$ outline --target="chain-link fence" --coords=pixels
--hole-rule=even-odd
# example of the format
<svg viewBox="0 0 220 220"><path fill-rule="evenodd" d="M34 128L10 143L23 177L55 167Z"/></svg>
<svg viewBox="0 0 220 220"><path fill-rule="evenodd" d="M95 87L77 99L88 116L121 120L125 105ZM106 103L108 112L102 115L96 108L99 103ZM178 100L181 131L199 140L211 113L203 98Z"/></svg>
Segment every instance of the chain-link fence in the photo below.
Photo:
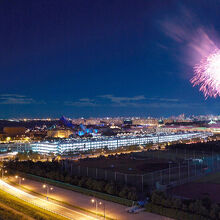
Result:
<svg viewBox="0 0 220 220"><path fill-rule="evenodd" d="M79 166L75 165L72 161L67 160L63 162L63 167L65 171L72 175L90 177L99 180L105 180L110 182L112 181L122 185L128 185L137 187L138 191L143 191L157 189L163 190L164 189L189 182L196 178L207 174L213 172L220 170L220 156L219 154L200 152L191 152L191 154L187 153L185 157L181 162L177 163L169 162L169 168L155 171L144 174L131 174L118 172L106 169L95 168L89 167ZM182 156L184 157L184 153ZM177 155L180 156L180 154Z"/></svg>

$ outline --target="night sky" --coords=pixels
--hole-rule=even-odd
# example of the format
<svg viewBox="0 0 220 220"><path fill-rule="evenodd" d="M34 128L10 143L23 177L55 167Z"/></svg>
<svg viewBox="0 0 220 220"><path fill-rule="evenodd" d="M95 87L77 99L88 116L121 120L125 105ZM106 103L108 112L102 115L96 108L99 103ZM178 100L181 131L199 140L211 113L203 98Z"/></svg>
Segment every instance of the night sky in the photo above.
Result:
<svg viewBox="0 0 220 220"><path fill-rule="evenodd" d="M177 115L183 113L187 115L206 114L219 114L220 98L210 98L206 100L198 87L192 87L190 80L193 76L193 67L201 57L202 51L206 50L206 42L213 42L217 45L220 38L220 1L194 0L187 1L167 0L109 0L67 0L63 1L59 0L1 0L0 5L0 69L1 75L0 98L0 118L39 117L59 117L63 115L70 117L136 116L150 116L155 117Z"/></svg>

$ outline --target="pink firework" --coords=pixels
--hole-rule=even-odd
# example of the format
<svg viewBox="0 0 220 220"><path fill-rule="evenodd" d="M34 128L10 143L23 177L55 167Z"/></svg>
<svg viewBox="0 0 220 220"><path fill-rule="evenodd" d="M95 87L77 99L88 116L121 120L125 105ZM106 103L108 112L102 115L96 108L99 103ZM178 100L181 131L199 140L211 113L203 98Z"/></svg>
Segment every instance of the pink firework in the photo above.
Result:
<svg viewBox="0 0 220 220"><path fill-rule="evenodd" d="M213 97L215 98L220 95L220 50L216 49L213 53L210 54L206 57L201 60L199 64L195 65L194 70L194 75L192 79L190 81L193 85L194 86L200 86L200 91L202 91L206 99L209 97Z"/></svg>

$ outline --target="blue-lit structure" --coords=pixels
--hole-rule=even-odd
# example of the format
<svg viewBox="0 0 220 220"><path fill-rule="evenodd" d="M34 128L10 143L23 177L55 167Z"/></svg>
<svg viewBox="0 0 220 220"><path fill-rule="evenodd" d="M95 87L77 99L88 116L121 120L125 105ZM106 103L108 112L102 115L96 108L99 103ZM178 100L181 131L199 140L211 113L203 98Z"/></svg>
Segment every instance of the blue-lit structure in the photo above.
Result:
<svg viewBox="0 0 220 220"><path fill-rule="evenodd" d="M91 134L93 135L98 133L98 129L96 129L86 128L86 126L82 124L79 125L79 129L76 133L76 135L81 136L85 135L86 134ZM62 116L60 119L60 123L66 127L73 129L76 128L75 125L73 125L71 121L66 118L67 117Z"/></svg>
<svg viewBox="0 0 220 220"><path fill-rule="evenodd" d="M67 118L63 116L60 118L60 122L65 126L73 129L75 127L72 123L72 122L67 119Z"/></svg>
<svg viewBox="0 0 220 220"><path fill-rule="evenodd" d="M78 135L81 136L82 136L86 133L83 131L78 131Z"/></svg>

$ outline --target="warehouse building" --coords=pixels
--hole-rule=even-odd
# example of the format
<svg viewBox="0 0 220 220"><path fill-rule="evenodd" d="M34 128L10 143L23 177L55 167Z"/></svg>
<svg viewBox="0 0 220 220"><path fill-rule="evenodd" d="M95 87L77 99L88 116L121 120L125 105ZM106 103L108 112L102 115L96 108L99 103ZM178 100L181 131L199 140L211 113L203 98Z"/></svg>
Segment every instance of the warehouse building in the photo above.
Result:
<svg viewBox="0 0 220 220"><path fill-rule="evenodd" d="M84 152L89 150L102 149L106 148L111 149L116 149L123 146L142 145L152 143L160 143L171 142L181 140L186 140L194 138L207 138L208 136L212 136L212 133L196 132L190 132L186 133L166 134L151 134L140 136L113 137L90 138L84 139L68 139L59 141L51 142L42 142L30 144L32 145L32 150L41 153L45 154L49 153L62 154L60 155L70 152Z"/></svg>

